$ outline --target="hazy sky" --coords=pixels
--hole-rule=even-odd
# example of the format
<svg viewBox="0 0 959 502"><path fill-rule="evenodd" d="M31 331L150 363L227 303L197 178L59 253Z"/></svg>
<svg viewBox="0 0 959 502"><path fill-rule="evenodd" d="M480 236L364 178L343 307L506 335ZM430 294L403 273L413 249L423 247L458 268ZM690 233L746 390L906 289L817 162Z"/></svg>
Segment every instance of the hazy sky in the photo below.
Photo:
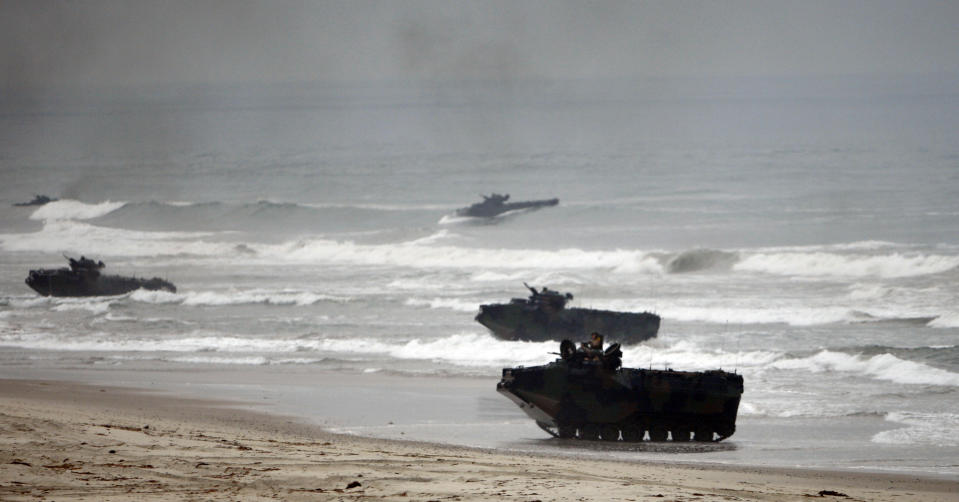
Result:
<svg viewBox="0 0 959 502"><path fill-rule="evenodd" d="M559 79L667 76L785 76L959 74L959 1L833 1L662 1L642 2L532 1L356 1L98 0L84 1L2 0L0 4L0 86L6 88L186 83L390 80L508 79L553 78Z"/></svg>

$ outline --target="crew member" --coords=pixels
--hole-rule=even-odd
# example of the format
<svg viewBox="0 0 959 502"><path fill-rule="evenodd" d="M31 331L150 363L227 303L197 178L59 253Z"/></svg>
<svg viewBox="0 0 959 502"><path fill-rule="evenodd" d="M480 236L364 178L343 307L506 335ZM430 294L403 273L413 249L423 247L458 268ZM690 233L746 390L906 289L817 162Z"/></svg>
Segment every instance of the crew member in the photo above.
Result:
<svg viewBox="0 0 959 502"><path fill-rule="evenodd" d="M590 336L589 342L583 342L581 345L581 351L586 353L586 360L601 361L603 356L603 335L597 332L593 332Z"/></svg>

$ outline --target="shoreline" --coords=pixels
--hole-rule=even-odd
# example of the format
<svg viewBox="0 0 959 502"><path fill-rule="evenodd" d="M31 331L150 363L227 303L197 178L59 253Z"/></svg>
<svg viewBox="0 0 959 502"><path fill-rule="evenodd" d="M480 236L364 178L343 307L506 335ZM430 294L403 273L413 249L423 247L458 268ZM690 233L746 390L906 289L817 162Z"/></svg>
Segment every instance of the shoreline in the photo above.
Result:
<svg viewBox="0 0 959 502"><path fill-rule="evenodd" d="M807 500L809 496L851 500L959 500L959 481L916 475L701 464L588 459L533 453L508 452L439 444L378 439L332 433L293 417L236 409L237 402L173 397L136 389L55 381L0 379L0 441L0 498L7 500L82 500L127 500L132 496L154 500L219 499L257 500L268 497L290 500L342 499L423 500L484 500L510 498L518 500L640 500L649 498L727 500Z"/></svg>

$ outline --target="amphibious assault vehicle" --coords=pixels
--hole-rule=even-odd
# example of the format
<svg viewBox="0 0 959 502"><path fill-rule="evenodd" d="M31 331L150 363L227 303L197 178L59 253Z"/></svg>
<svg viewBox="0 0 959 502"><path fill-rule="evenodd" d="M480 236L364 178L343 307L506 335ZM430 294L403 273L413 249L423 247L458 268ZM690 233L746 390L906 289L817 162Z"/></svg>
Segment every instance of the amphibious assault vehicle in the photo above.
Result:
<svg viewBox="0 0 959 502"><path fill-rule="evenodd" d="M171 283L163 279L157 278L147 279L114 275L102 275L100 271L106 265L101 261L95 261L82 256L79 260L68 258L70 268L30 270L28 277L25 281L28 286L43 296L70 297L121 295L140 288L151 290L165 290L171 292L176 292L176 287Z"/></svg>
<svg viewBox="0 0 959 502"><path fill-rule="evenodd" d="M559 341L565 338L576 338L592 332L598 332L627 344L634 344L656 336L660 325L660 316L648 312L636 313L580 308L566 308L567 301L574 299L571 293L562 294L544 287L539 291L523 283L533 293L527 298L514 298L507 304L485 304L480 306L480 311L475 320L489 329L496 338L513 341Z"/></svg>
<svg viewBox="0 0 959 502"><path fill-rule="evenodd" d="M41 206L51 202L55 202L59 199L40 194L38 194L31 200L26 202L14 203L13 206L23 207L32 206Z"/></svg>
<svg viewBox="0 0 959 502"><path fill-rule="evenodd" d="M457 216L492 218L510 211L524 209L533 209L543 207L555 206L559 202L558 198L540 200L513 202L509 203L505 202L510 198L509 194L504 195L494 193L489 196L481 195L484 201L457 210Z"/></svg>
<svg viewBox="0 0 959 502"><path fill-rule="evenodd" d="M589 351L577 350L569 340L561 343L560 358L544 366L504 368L496 390L513 401L544 430L555 437L569 439L641 441L647 436L652 441L720 441L735 433L735 423L743 387L743 376L719 370L700 372L621 368L621 351L618 344L613 344L603 353L592 355Z"/></svg>

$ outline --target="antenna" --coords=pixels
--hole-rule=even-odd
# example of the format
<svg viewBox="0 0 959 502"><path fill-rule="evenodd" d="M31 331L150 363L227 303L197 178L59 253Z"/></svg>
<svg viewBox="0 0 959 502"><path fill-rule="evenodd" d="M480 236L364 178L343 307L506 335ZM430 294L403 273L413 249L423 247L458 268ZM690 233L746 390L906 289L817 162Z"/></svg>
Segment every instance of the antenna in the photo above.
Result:
<svg viewBox="0 0 959 502"><path fill-rule="evenodd" d="M721 350L725 355L725 344L727 340L728 332L728 318L724 324L724 328L721 337ZM721 365L719 369L722 369Z"/></svg>
<svg viewBox="0 0 959 502"><path fill-rule="evenodd" d="M739 365L742 352L741 349L741 337L737 337L737 346L736 359L736 363L734 367L734 373L738 372L738 365Z"/></svg>

